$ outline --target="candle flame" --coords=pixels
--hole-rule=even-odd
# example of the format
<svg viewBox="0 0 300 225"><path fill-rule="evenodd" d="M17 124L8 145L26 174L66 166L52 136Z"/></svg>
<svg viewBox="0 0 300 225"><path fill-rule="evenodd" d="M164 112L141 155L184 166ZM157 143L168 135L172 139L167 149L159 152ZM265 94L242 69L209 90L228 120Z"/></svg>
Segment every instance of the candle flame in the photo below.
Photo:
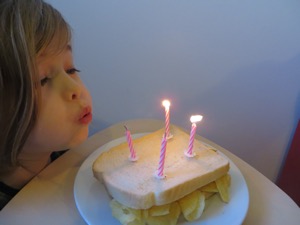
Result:
<svg viewBox="0 0 300 225"><path fill-rule="evenodd" d="M170 101L168 100L163 100L162 103L163 106L168 109L170 106Z"/></svg>
<svg viewBox="0 0 300 225"><path fill-rule="evenodd" d="M201 115L194 115L190 117L191 124L192 123L200 122L202 120L203 116Z"/></svg>

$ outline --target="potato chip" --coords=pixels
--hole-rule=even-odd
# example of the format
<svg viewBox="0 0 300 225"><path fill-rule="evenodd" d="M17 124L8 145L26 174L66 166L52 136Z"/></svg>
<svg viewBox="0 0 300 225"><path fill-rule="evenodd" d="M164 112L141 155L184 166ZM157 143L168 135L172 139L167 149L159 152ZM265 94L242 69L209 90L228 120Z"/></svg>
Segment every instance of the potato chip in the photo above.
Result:
<svg viewBox="0 0 300 225"><path fill-rule="evenodd" d="M154 206L149 209L148 211L150 216L160 216L169 214L170 210L170 204L167 204L159 206Z"/></svg>
<svg viewBox="0 0 300 225"><path fill-rule="evenodd" d="M133 209L125 206L121 204L115 200L113 200L110 202L110 206L112 210L112 215L116 218L124 225L144 225L144 223L142 219L142 215L141 210Z"/></svg>
<svg viewBox="0 0 300 225"><path fill-rule="evenodd" d="M174 202L170 204L170 213L166 215L158 216L151 216L149 215L147 219L147 224L150 225L176 225L180 214L180 207L178 203L179 202Z"/></svg>
<svg viewBox="0 0 300 225"><path fill-rule="evenodd" d="M201 191L208 192L218 192L218 189L215 182L214 181L200 188Z"/></svg>
<svg viewBox="0 0 300 225"><path fill-rule="evenodd" d="M149 216L149 210L142 210L142 218L145 222L148 218Z"/></svg>
<svg viewBox="0 0 300 225"><path fill-rule="evenodd" d="M197 191L195 191L178 200L181 210L182 211L184 215L188 215L194 211L194 210L197 206L197 195L198 197Z"/></svg>
<svg viewBox="0 0 300 225"><path fill-rule="evenodd" d="M197 219L202 215L205 205L205 196L201 191L197 190L179 200L179 204L182 212L186 220L191 221L193 221Z"/></svg>
<svg viewBox="0 0 300 225"><path fill-rule="evenodd" d="M185 218L189 221L193 221L196 220L200 218L204 210L205 206L205 196L204 194L200 192L201 194L200 196L199 194L198 203L196 209L190 214Z"/></svg>
<svg viewBox="0 0 300 225"><path fill-rule="evenodd" d="M215 181L217 187L221 198L224 202L228 203L230 199L230 189L229 189L231 181L231 178L229 174L226 175L220 178Z"/></svg>
<svg viewBox="0 0 300 225"><path fill-rule="evenodd" d="M208 199L217 193L213 192L208 192L200 191L204 194L205 198L206 199Z"/></svg>

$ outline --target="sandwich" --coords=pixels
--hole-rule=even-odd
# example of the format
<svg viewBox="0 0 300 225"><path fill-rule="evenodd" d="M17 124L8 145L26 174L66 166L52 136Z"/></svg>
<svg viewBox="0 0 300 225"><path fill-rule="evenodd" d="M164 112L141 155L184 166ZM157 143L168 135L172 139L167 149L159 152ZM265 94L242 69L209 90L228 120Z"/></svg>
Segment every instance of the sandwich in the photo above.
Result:
<svg viewBox="0 0 300 225"><path fill-rule="evenodd" d="M94 177L105 186L108 193L112 198L110 205L112 209L112 213L122 224L135 225L169 224L176 225L180 214L188 221L193 221L199 219L205 207L205 200L214 194L219 194L221 200L227 203L230 197L229 195L230 177L229 173L230 165L229 161L225 158L216 150L195 138L193 146L194 157L187 157L184 153L188 146L189 142L189 136L186 132L175 126L171 126L171 130L173 137L167 143L163 173L164 175L163 180L154 175L157 170L160 157L161 141L164 134L164 129L162 129L134 140L133 144L137 157L137 161L132 161L128 159L129 153L127 142L122 143L99 155L92 165Z"/></svg>

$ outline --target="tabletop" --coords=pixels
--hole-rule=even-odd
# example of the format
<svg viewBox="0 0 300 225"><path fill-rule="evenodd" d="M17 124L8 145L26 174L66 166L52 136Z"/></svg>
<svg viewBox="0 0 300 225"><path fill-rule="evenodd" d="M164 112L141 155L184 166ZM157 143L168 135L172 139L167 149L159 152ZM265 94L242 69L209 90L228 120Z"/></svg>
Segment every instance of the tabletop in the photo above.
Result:
<svg viewBox="0 0 300 225"><path fill-rule="evenodd" d="M22 189L9 203L0 213L0 224L29 225L37 224L50 225L56 224L85 225L86 223L79 213L75 203L73 189L76 175L81 165L87 157L99 147L113 140L124 136L124 124L129 127L132 134L148 132L152 132L161 128L164 126L164 122L159 120L145 119L139 119L121 122L99 132L88 138L88 140L81 145L69 151L52 163ZM271 181L244 161L220 146L196 134L196 138L212 146L227 156L238 168L241 172L247 184L249 193L249 207L243 225L280 225L284 224L289 225L299 224L300 218L300 209L294 201Z"/></svg>

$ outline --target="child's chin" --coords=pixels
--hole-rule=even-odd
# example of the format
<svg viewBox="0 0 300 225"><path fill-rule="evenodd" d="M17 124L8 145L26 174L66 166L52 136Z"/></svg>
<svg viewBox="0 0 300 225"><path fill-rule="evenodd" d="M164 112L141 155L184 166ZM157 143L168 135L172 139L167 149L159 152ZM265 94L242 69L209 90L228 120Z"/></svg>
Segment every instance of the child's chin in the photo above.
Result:
<svg viewBox="0 0 300 225"><path fill-rule="evenodd" d="M69 148L73 148L76 147L86 141L88 137L88 131L84 132L83 132L79 135L75 137L74 138L69 145Z"/></svg>

